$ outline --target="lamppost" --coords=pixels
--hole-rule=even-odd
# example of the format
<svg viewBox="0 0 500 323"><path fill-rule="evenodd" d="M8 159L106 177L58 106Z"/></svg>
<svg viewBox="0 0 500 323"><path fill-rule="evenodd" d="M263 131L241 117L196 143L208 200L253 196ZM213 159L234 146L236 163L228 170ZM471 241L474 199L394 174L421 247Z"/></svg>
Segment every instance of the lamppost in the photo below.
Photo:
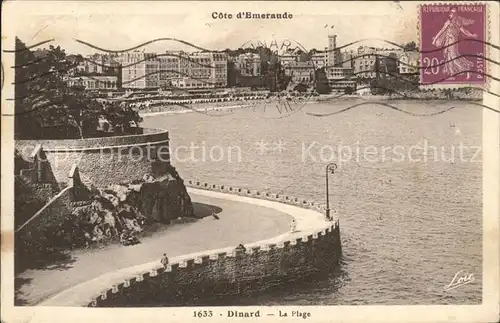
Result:
<svg viewBox="0 0 500 323"><path fill-rule="evenodd" d="M327 220L330 220L330 214L329 195L329 184L328 180L329 176L329 173L334 174L336 169L337 169L337 164L333 163L331 163L326 166L326 173L325 171L326 179L326 216Z"/></svg>

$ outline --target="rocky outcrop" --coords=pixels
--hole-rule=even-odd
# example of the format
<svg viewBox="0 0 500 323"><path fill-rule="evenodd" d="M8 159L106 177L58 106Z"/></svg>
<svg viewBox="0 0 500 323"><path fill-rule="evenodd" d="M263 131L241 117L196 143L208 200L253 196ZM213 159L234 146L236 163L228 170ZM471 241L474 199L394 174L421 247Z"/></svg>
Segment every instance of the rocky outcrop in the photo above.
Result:
<svg viewBox="0 0 500 323"><path fill-rule="evenodd" d="M113 185L103 192L107 194L115 195L118 200L126 203L132 206L140 212L149 222L157 222L168 223L172 220L181 217L194 217L193 205L184 185L183 181L172 166L166 174L156 179L152 176L143 182L125 185ZM118 201L113 202L118 204Z"/></svg>
<svg viewBox="0 0 500 323"><path fill-rule="evenodd" d="M43 209L42 213L37 214L20 228L16 235L17 241L16 250L32 259L41 251L41 257L55 250L64 250L78 248L98 244L102 242L115 241L124 233L128 234L143 231L144 227L155 222L170 223L171 220L194 216L192 203L182 180L174 167L164 165L163 174L157 178L154 173L144 175L144 180L126 184L113 184L102 190L95 189L89 189L81 182L78 168L74 167L70 174L69 189L64 195L51 202L54 206ZM36 199L37 203L26 203L26 196L31 192L17 186L17 196L24 197L23 202L16 211L23 211L30 216L45 203ZM23 183L19 177L17 184Z"/></svg>
<svg viewBox="0 0 500 323"><path fill-rule="evenodd" d="M128 184L114 184L94 195L89 202L79 205L75 205L70 220L62 231L74 235L71 239L75 246L81 246L95 242L115 240L124 232L142 232L145 225L157 222L168 223L174 219L194 216L192 203L182 180L173 167L170 167L166 175L155 179L153 175L147 176L144 181Z"/></svg>

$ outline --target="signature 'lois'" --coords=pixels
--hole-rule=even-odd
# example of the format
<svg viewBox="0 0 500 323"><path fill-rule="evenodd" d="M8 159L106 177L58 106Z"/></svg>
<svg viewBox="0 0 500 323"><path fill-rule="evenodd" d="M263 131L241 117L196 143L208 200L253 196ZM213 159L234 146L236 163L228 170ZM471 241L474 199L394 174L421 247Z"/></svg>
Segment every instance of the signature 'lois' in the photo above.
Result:
<svg viewBox="0 0 500 323"><path fill-rule="evenodd" d="M456 14L456 9L451 9L449 16L441 29L435 36L432 41L432 44L437 47L444 47L443 52L445 62L443 65L445 74L451 76L467 70L471 70L473 66L473 63L465 57L459 57L458 44L457 42L461 33L467 37L475 38L478 36L470 32L463 27L474 23L474 20L461 17ZM469 77L469 73L467 73L467 80Z"/></svg>

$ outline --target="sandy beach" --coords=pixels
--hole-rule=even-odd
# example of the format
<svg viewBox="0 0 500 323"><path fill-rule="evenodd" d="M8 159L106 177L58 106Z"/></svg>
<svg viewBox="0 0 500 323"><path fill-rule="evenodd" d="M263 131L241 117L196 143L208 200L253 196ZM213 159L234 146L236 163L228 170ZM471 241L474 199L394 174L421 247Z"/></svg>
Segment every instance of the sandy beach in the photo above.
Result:
<svg viewBox="0 0 500 323"><path fill-rule="evenodd" d="M173 110L169 110L154 112L144 112L140 111L139 114L142 117L156 116L160 115L179 114L189 113L196 112L204 113L210 111L222 111L243 108L249 107L249 104L240 104L225 106L215 106L214 107L215 103L195 103L197 104L192 104L193 108L189 109L181 106L177 106L177 109Z"/></svg>

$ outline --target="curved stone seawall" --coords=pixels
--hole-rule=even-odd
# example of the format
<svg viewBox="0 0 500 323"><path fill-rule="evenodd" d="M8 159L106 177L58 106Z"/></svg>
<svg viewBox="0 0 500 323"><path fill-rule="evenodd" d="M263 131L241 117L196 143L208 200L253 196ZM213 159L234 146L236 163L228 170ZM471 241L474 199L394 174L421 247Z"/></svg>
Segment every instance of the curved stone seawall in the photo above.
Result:
<svg viewBox="0 0 500 323"><path fill-rule="evenodd" d="M224 296L266 289L287 282L310 278L316 275L330 272L338 264L341 254L341 244L338 220L326 221L323 214L319 212L325 208L315 203L289 196L189 180L185 182L186 186L194 187L196 191L207 190L209 195L218 198L230 198L234 200L269 207L291 215L297 221L297 232L287 232L277 237L244 245L247 250L239 250L232 247L201 252L174 258L166 268L162 268L158 262L126 268L79 285L61 293L41 304L48 306L71 306L116 307L164 305L182 300L197 298ZM98 291L107 284L108 288Z"/></svg>
<svg viewBox="0 0 500 323"><path fill-rule="evenodd" d="M157 129L144 129L144 133L139 135L120 136L64 140L16 140L16 149L20 150L25 149L29 151L41 144L51 166L57 182L66 182L68 174L73 164L77 162L83 182L90 183L102 189L111 183L128 183L142 180L145 174L152 174L162 175L166 173L165 165L170 164L169 153L169 136L168 131Z"/></svg>
<svg viewBox="0 0 500 323"><path fill-rule="evenodd" d="M263 192L246 188L224 185L219 185L197 180L185 180L184 183L187 187L191 187L225 193L251 197L284 203L293 205L322 212L326 210L326 206L315 202L311 200L301 199L294 196L283 194L279 194L268 192Z"/></svg>

